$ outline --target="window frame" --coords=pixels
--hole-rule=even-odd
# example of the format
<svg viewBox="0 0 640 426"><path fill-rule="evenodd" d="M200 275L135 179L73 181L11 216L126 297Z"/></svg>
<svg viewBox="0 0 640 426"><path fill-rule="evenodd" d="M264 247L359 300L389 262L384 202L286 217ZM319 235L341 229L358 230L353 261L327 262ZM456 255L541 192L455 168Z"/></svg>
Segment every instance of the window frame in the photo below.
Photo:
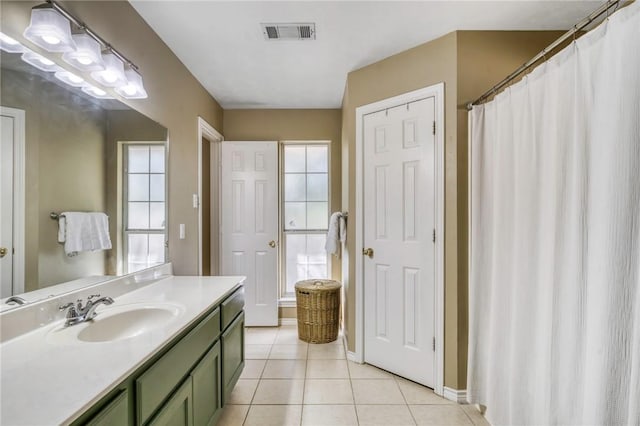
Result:
<svg viewBox="0 0 640 426"><path fill-rule="evenodd" d="M278 196L279 202L279 252L278 273L279 278L278 287L278 298L280 307L296 307L296 303L295 294L288 294L286 291L287 278L286 273L286 235L291 234L314 235L326 235L328 228L329 219L332 212L332 203L331 140L286 140L279 143L279 161L278 172L279 178L279 192ZM317 229L305 229L285 230L284 221L284 207L285 199L284 195L285 183L285 157L284 153L285 147L290 145L306 146L322 146L327 148L327 203L328 207L327 230ZM331 278L332 264L331 256L327 252L327 277Z"/></svg>
<svg viewBox="0 0 640 426"><path fill-rule="evenodd" d="M127 274L132 272L129 269L128 254L129 252L128 235L148 235L153 234L160 235L164 235L164 263L167 263L168 253L168 150L165 141L119 141L119 157L120 169L118 174L119 182L119 188L118 200L120 205L119 211L121 215L120 222L120 229L122 253L120 257L121 267L122 273ZM161 146L164 150L164 192L164 229L128 229L128 185L129 181L128 164L128 148L131 146ZM161 173L146 173L149 175ZM148 269L149 266L140 270Z"/></svg>

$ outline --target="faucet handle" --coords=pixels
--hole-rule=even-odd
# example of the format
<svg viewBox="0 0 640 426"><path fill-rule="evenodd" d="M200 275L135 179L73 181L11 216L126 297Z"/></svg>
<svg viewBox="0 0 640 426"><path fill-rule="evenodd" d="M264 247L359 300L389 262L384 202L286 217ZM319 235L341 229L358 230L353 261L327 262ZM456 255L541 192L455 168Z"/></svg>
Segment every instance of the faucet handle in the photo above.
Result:
<svg viewBox="0 0 640 426"><path fill-rule="evenodd" d="M59 306L59 310L62 311L74 306L74 304L73 302L69 302L63 305Z"/></svg>
<svg viewBox="0 0 640 426"><path fill-rule="evenodd" d="M89 296L88 296L87 300L91 300L93 298L102 296L99 294L93 294Z"/></svg>

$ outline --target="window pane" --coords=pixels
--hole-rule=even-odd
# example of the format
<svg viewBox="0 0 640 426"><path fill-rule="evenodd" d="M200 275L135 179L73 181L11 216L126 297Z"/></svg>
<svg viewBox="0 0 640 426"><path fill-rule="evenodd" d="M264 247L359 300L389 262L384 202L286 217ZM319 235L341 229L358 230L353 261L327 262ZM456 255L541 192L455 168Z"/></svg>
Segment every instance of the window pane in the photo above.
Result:
<svg viewBox="0 0 640 426"><path fill-rule="evenodd" d="M128 174L128 201L149 201L149 175L145 174Z"/></svg>
<svg viewBox="0 0 640 426"><path fill-rule="evenodd" d="M293 229L306 229L306 219L305 215L306 207L306 203L294 202L285 202L284 222L284 226L286 230Z"/></svg>
<svg viewBox="0 0 640 426"><path fill-rule="evenodd" d="M285 159L284 164L284 171L288 173L289 172L305 172L305 153L306 149L305 146L298 146L284 145L284 155Z"/></svg>
<svg viewBox="0 0 640 426"><path fill-rule="evenodd" d="M307 237L307 248L308 264L321 264L325 265L326 270L327 258L327 253L325 248L326 236L325 234L309 234Z"/></svg>
<svg viewBox="0 0 640 426"><path fill-rule="evenodd" d="M307 201L328 201L328 195L327 174L307 174Z"/></svg>
<svg viewBox="0 0 640 426"><path fill-rule="evenodd" d="M285 267L286 271L286 293L295 293L295 283L306 278L306 255L305 251L306 243L306 236L298 234L288 234L285 236L286 252L286 263Z"/></svg>
<svg viewBox="0 0 640 426"><path fill-rule="evenodd" d="M149 172L149 146L142 146L128 145L128 173L145 173Z"/></svg>
<svg viewBox="0 0 640 426"><path fill-rule="evenodd" d="M307 279L328 279L328 269L326 264L309 264L307 267Z"/></svg>
<svg viewBox="0 0 640 426"><path fill-rule="evenodd" d="M307 218L306 229L328 229L328 203L324 202L308 202L307 205Z"/></svg>
<svg viewBox="0 0 640 426"><path fill-rule="evenodd" d="M149 229L149 203L139 202L128 202L128 229Z"/></svg>
<svg viewBox="0 0 640 426"><path fill-rule="evenodd" d="M328 172L328 146L308 146L307 149L307 172Z"/></svg>
<svg viewBox="0 0 640 426"><path fill-rule="evenodd" d="M147 234L128 234L128 257L127 261L128 265L128 272L133 272L147 268L148 244L148 238Z"/></svg>
<svg viewBox="0 0 640 426"><path fill-rule="evenodd" d="M165 173L165 153L164 146L150 146L150 173Z"/></svg>
<svg viewBox="0 0 640 426"><path fill-rule="evenodd" d="M165 225L165 203L153 202L155 203L150 203L150 212L149 227L153 229L164 229Z"/></svg>
<svg viewBox="0 0 640 426"><path fill-rule="evenodd" d="M149 254L148 258L149 266L165 263L165 234L149 234Z"/></svg>
<svg viewBox="0 0 640 426"><path fill-rule="evenodd" d="M165 174L160 174L158 175L149 175L150 181L150 201L165 201Z"/></svg>
<svg viewBox="0 0 640 426"><path fill-rule="evenodd" d="M306 201L305 192L305 174L285 174L285 182L284 197L285 201Z"/></svg>

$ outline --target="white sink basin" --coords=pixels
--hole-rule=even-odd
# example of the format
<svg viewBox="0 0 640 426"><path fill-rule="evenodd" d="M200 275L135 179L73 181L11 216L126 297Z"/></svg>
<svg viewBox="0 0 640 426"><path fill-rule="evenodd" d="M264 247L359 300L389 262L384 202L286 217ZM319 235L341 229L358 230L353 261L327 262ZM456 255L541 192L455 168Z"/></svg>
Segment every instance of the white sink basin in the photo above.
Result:
<svg viewBox="0 0 640 426"><path fill-rule="evenodd" d="M54 343L70 344L88 342L108 342L132 338L150 332L167 325L184 312L184 308L179 305L164 303L147 303L143 304L132 304L108 307L98 311L98 315L91 321L67 327L63 325L58 325L47 334L47 341Z"/></svg>

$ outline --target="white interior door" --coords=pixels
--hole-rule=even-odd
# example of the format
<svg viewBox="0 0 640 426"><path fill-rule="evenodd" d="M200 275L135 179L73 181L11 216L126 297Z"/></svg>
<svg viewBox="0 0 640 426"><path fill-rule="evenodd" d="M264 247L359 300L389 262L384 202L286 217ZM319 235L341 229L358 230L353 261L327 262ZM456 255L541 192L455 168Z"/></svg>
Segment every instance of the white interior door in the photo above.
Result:
<svg viewBox="0 0 640 426"><path fill-rule="evenodd" d="M221 182L222 202L221 247L221 271L223 275L243 275L247 277L245 284L246 295L245 322L246 326L278 326L277 244L278 236L278 158L277 142L239 142L223 141L222 145Z"/></svg>
<svg viewBox="0 0 640 426"><path fill-rule="evenodd" d="M434 387L434 314L435 246L433 239L435 223L435 139L433 128L435 117L435 97L429 98L366 115L363 119L364 152L364 249L371 249L370 255L364 253L364 295L365 323L364 358L366 362L430 387Z"/></svg>
<svg viewBox="0 0 640 426"><path fill-rule="evenodd" d="M13 152L14 130L14 119L3 114L1 117L0 130L1 134L0 151L0 192L1 196L0 215L0 277L1 283L0 294L0 298L10 297L13 293Z"/></svg>

